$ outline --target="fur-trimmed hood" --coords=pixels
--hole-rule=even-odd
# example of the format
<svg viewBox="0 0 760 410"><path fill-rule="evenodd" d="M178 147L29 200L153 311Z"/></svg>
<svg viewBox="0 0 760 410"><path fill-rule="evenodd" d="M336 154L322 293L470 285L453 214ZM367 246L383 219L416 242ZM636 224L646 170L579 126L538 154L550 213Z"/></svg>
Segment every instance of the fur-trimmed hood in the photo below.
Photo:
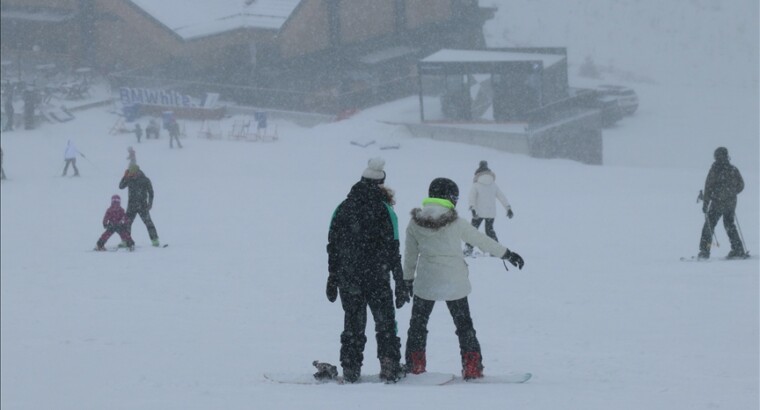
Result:
<svg viewBox="0 0 760 410"><path fill-rule="evenodd" d="M455 209L449 209L439 205L433 204L423 206L422 208L416 208L411 211L412 220L421 227L437 230L451 224L458 219L458 215Z"/></svg>

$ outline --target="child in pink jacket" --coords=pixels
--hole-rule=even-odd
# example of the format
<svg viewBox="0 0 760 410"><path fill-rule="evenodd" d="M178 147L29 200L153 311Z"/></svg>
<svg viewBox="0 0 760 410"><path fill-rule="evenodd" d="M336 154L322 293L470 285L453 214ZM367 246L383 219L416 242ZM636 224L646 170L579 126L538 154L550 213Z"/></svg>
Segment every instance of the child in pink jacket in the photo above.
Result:
<svg viewBox="0 0 760 410"><path fill-rule="evenodd" d="M118 233L122 241L126 242L127 246L130 250L134 250L134 242L131 237L129 232L127 219L125 210L121 207L119 195L113 195L111 199L111 205L107 210L103 219L103 226L106 230L101 236L97 242L95 250L100 251L106 250L104 245L113 233Z"/></svg>

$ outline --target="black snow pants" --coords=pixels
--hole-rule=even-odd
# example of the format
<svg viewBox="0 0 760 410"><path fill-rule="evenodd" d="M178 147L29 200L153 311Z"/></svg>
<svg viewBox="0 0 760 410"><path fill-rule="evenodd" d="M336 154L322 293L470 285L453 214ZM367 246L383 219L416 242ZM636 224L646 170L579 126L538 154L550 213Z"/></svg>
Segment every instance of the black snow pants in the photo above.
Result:
<svg viewBox="0 0 760 410"><path fill-rule="evenodd" d="M139 214L147 229L150 239L153 240L158 239L157 231L155 226L152 220L148 209L144 208L137 209L137 208L127 206L126 216L128 219L127 230L131 237L131 230L132 224L135 220L135 216Z"/></svg>
<svg viewBox="0 0 760 410"><path fill-rule="evenodd" d="M471 221L471 225L477 229L480 227L481 223L485 220L485 231L486 235L493 239L493 240L498 241L498 239L494 229L494 224L495 218L487 218L473 217ZM467 243L466 246L467 250L470 251L474 248L471 244Z"/></svg>
<svg viewBox="0 0 760 410"><path fill-rule="evenodd" d="M427 325L434 306L436 302L414 296L409 330L408 331L405 353L406 364L412 363L411 357L412 353L426 351L427 332ZM473 324L469 308L468 300L466 297L461 299L445 302L453 319L459 341L460 350L460 354L471 352L482 353Z"/></svg>
<svg viewBox="0 0 760 410"><path fill-rule="evenodd" d="M356 370L360 369L363 363L363 352L367 339L365 335L367 320L367 306L372 313L375 323L375 332L377 344L377 358L389 358L396 362L400 361L400 338L397 336L393 295L390 284L390 277L386 277L367 281L339 286L340 297L344 313L344 329L341 335L341 342L340 359L342 367Z"/></svg>
<svg viewBox="0 0 760 410"><path fill-rule="evenodd" d="M709 256L713 233L718 222L721 217L723 218L723 224L730 241L732 251L740 253L744 253L744 248L735 223L735 207L723 207L715 206L710 209L706 215L706 219L703 228L699 246L700 254Z"/></svg>

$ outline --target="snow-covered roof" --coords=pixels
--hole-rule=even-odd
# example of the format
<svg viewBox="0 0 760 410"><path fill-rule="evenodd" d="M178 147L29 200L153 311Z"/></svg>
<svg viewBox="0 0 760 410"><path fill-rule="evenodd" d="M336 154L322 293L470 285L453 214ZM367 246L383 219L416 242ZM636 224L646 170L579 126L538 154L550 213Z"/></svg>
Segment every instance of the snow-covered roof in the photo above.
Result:
<svg viewBox="0 0 760 410"><path fill-rule="evenodd" d="M212 35L242 28L253 28L279 30L302 0L160 0L128 0L186 40Z"/></svg>
<svg viewBox="0 0 760 410"><path fill-rule="evenodd" d="M366 54L358 59L360 62L370 65L375 64L392 59L402 57L417 52L417 49L404 46L397 46L379 50Z"/></svg>
<svg viewBox="0 0 760 410"><path fill-rule="evenodd" d="M33 11L9 9L3 9L0 13L0 18L5 19L30 21L52 23L56 23L68 20L74 18L75 13L71 12L60 12L53 10L47 10Z"/></svg>
<svg viewBox="0 0 760 410"><path fill-rule="evenodd" d="M553 54L525 53L490 50L467 50L443 49L421 60L423 62L441 63L450 62L472 62L476 63L481 62L505 62L528 61L542 61L544 67L548 67L565 59L565 55Z"/></svg>

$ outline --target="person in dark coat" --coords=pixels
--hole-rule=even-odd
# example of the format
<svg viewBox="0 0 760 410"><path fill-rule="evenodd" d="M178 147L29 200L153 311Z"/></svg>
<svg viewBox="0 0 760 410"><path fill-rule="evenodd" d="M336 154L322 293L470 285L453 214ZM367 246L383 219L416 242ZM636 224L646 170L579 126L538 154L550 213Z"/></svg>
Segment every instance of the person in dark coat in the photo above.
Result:
<svg viewBox="0 0 760 410"><path fill-rule="evenodd" d="M180 130L178 122L173 119L167 124L167 128L170 138L170 148L173 148L173 141L177 141L176 142L179 148L183 148L179 140Z"/></svg>
<svg viewBox="0 0 760 410"><path fill-rule="evenodd" d="M714 153L714 161L708 173L705 183L703 201L703 212L706 216L699 245L699 259L706 259L710 258L710 249L714 230L721 216L731 244L731 250L727 256L729 258L739 258L747 256L735 223L735 212L737 204L737 195L744 190L744 181L738 169L730 163L729 151L724 147L718 147Z"/></svg>
<svg viewBox="0 0 760 410"><path fill-rule="evenodd" d="M95 250L100 251L106 251L105 244L114 233L118 233L122 240L130 250L134 250L134 242L129 233L128 227L129 223L124 210L121 206L121 199L119 195L113 195L111 198L111 205L107 210L102 221L105 231L97 241Z"/></svg>
<svg viewBox="0 0 760 410"><path fill-rule="evenodd" d="M160 246L159 240L156 228L150 216L154 198L154 193L151 181L141 170L139 166L135 164L130 166L121 180L119 186L120 189L128 188L128 203L126 216L129 220L127 226L131 236L131 226L134 221L136 214L140 216L146 227L153 246Z"/></svg>
<svg viewBox="0 0 760 410"><path fill-rule="evenodd" d="M394 295L390 283L391 272L395 283L396 308L400 308L411 298L404 282L399 246L397 218L393 206L393 192L384 186L385 177L384 160L380 158L372 158L359 181L351 189L345 200L338 206L333 215L328 233L328 268L327 297L330 302L335 302L339 292L344 313L344 329L341 335L340 359L345 382L356 382L360 378L366 341L367 307L369 307L375 321L377 352L381 367L380 378L393 383L405 375L400 362L400 339L397 335L394 306Z"/></svg>
<svg viewBox="0 0 760 410"><path fill-rule="evenodd" d="M3 131L12 131L14 128L14 119L15 111L13 103L13 93L9 91L6 97L4 104L4 109L6 116L6 123L4 127L3 126Z"/></svg>
<svg viewBox="0 0 760 410"><path fill-rule="evenodd" d="M3 154L1 147L0 149L0 179L5 180L6 178L3 167L2 168Z"/></svg>
<svg viewBox="0 0 760 410"><path fill-rule="evenodd" d="M139 142L140 144L143 133L143 131L141 126L139 123L135 123L134 132L136 136L138 144Z"/></svg>
<svg viewBox="0 0 760 410"><path fill-rule="evenodd" d="M24 128L28 130L33 129L35 125L35 113L36 107L38 103L38 96L34 89L28 87L23 94L24 108L23 106L24 114Z"/></svg>

